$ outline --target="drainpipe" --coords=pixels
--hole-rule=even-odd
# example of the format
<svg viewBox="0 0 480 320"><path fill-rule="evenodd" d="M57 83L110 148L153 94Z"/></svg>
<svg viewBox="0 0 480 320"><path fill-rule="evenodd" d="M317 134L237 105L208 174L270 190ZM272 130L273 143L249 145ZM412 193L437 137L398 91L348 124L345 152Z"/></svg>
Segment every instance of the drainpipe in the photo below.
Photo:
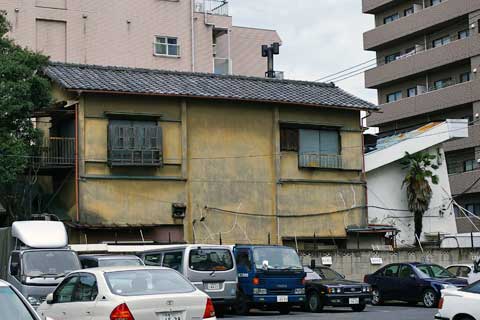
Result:
<svg viewBox="0 0 480 320"><path fill-rule="evenodd" d="M191 65L192 72L195 72L195 22L194 13L195 7L194 9L195 4L195 0L191 0L191 54L192 58Z"/></svg>
<svg viewBox="0 0 480 320"><path fill-rule="evenodd" d="M79 138L78 131L78 109L79 105L78 102L75 106L75 119L74 123L75 135L75 156L74 154L75 160L75 203L76 217L76 221L79 222L80 221L79 198L79 163L78 158L79 150L78 145L79 147L78 138Z"/></svg>
<svg viewBox="0 0 480 320"><path fill-rule="evenodd" d="M360 125L362 137L362 179L365 184L364 186L365 198L365 207L366 205L365 212L365 218L366 226L368 226L368 193L366 173L365 166L365 144L363 128L363 124L364 120L370 116L372 112L367 112L366 116L365 117L361 117L360 121Z"/></svg>

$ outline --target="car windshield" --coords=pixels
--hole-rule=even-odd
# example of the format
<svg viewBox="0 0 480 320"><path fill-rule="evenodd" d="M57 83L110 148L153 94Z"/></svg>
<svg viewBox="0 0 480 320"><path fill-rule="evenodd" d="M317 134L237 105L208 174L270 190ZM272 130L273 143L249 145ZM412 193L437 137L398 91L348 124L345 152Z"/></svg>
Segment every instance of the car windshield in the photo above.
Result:
<svg viewBox="0 0 480 320"><path fill-rule="evenodd" d="M134 270L124 271L106 272L105 277L106 281L111 292L116 295L125 296L130 296L153 295L162 294L185 293L194 292L195 288L184 278L177 272L173 270L147 270Z"/></svg>
<svg viewBox="0 0 480 320"><path fill-rule="evenodd" d="M122 266L144 266L143 262L139 259L103 259L98 262L99 267L103 267Z"/></svg>
<svg viewBox="0 0 480 320"><path fill-rule="evenodd" d="M343 278L342 276L333 270L329 268L318 268L314 270L319 274L322 279L329 280L342 280Z"/></svg>
<svg viewBox="0 0 480 320"><path fill-rule="evenodd" d="M11 320L36 320L19 297L11 288L7 287L0 287L0 310L2 315L1 318Z"/></svg>
<svg viewBox="0 0 480 320"><path fill-rule="evenodd" d="M295 250L290 248L278 247L259 247L254 249L254 253L253 255L255 264L257 269L263 269L268 267L268 269L281 270L303 270L299 257Z"/></svg>
<svg viewBox="0 0 480 320"><path fill-rule="evenodd" d="M230 250L224 249L196 249L190 251L189 260L189 265L190 269L197 271L225 271L233 269L233 258Z"/></svg>
<svg viewBox="0 0 480 320"><path fill-rule="evenodd" d="M432 264L423 264L421 265L417 265L416 268L420 271L422 276L428 278L453 278L456 276L454 275L444 268L440 266Z"/></svg>
<svg viewBox="0 0 480 320"><path fill-rule="evenodd" d="M75 253L67 250L57 250L53 251L43 250L37 251L28 251L24 253L22 257L23 261L23 265L24 275L28 277L41 277L46 276L55 277L65 275L70 272L81 268L79 261Z"/></svg>

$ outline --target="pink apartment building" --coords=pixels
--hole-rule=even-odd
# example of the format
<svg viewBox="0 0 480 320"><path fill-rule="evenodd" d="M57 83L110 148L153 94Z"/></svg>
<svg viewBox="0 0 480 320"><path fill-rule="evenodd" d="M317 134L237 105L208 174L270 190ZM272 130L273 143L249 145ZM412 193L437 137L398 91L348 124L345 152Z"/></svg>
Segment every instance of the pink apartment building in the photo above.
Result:
<svg viewBox="0 0 480 320"><path fill-rule="evenodd" d="M229 14L228 1L208 0L0 0L0 10L5 10L12 27L11 36L18 44L43 53L50 56L52 61L84 64L111 65L140 68L159 69L253 76L264 77L267 68L265 59L261 55L261 45L281 41L276 31L233 26L232 18Z"/></svg>

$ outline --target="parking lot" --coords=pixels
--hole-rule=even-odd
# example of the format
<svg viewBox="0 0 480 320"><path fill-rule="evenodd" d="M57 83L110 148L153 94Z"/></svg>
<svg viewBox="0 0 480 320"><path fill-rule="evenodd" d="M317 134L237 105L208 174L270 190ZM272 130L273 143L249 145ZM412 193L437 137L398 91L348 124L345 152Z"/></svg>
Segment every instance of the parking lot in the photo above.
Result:
<svg viewBox="0 0 480 320"><path fill-rule="evenodd" d="M378 307L368 306L366 310L358 313L350 311L349 309L337 309L325 308L324 312L315 314L294 311L289 315L282 316L275 312L270 312L254 311L248 316L226 316L225 319L236 319L240 320L263 319L284 319L307 320L319 319L332 320L338 319L359 320L389 320L433 320L437 310L424 308L419 305L418 307L413 307L401 304L392 304Z"/></svg>

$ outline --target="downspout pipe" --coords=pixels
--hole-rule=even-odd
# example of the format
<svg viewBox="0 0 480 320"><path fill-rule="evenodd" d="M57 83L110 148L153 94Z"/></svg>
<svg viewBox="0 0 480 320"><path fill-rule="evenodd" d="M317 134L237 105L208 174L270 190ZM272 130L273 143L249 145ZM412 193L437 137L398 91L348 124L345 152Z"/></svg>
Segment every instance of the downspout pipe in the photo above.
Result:
<svg viewBox="0 0 480 320"><path fill-rule="evenodd" d="M80 220L79 197L79 139L78 128L79 130L78 121L79 120L78 113L79 106L78 102L75 106L75 125L74 123L75 131L75 156L74 154L75 160L75 201L76 221L79 222Z"/></svg>
<svg viewBox="0 0 480 320"><path fill-rule="evenodd" d="M195 18L194 14L195 10L195 0L191 0L191 66L192 72L195 72L195 58L196 60L195 51L195 40L196 42L195 35Z"/></svg>
<svg viewBox="0 0 480 320"><path fill-rule="evenodd" d="M362 180L365 184L364 183L365 189L364 187L365 197L365 223L367 227L368 225L368 194L367 179L366 175L365 156L365 146L364 125L364 120L370 116L371 112L367 111L367 113L365 117L361 117L360 120L360 125L362 137L362 151L361 149L362 155Z"/></svg>

